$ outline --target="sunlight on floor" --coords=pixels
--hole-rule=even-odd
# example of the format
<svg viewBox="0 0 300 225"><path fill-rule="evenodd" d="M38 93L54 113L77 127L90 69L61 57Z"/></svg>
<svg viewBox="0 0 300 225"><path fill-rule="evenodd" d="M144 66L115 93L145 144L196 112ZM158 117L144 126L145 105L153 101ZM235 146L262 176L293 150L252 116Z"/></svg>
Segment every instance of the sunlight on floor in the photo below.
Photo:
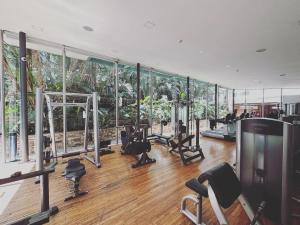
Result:
<svg viewBox="0 0 300 225"><path fill-rule="evenodd" d="M23 182L24 181L19 181L11 183L0 186L0 203L1 201L0 208L0 215L2 215L2 214L8 205L11 200L18 190ZM10 176L14 173L18 171L20 171L24 174L30 172L33 168L35 164L34 162L23 163L17 162L12 162L14 163L9 163L1 164L0 177L0 179L5 178Z"/></svg>

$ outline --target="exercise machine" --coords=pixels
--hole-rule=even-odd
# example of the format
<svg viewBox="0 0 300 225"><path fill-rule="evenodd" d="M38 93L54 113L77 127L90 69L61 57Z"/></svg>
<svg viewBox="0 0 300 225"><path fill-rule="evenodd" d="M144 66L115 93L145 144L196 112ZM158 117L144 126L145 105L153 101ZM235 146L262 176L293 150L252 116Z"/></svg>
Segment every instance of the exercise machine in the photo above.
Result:
<svg viewBox="0 0 300 225"><path fill-rule="evenodd" d="M237 143L236 166L236 172L241 184L243 191L240 200L248 215L251 215L251 211L245 209L250 208L256 208L262 200L266 201L267 205L264 213L266 217L276 224L288 225L291 224L299 224L299 212L300 206L299 189L296 182L299 177L297 166L299 162L295 162L299 156L300 142L300 126L296 124L292 124L274 119L262 118L251 118L238 121L237 128Z"/></svg>
<svg viewBox="0 0 300 225"><path fill-rule="evenodd" d="M173 152L179 154L184 165L186 165L191 161L194 159L199 158L203 159L205 158L201 147L200 146L199 138L200 120L196 119L196 146L192 146L192 140L195 136L195 135L187 135L184 139L183 135L186 131L186 127L179 121L180 127L179 125L179 130L180 132L178 136L178 141L177 143L174 139L170 140L171 150L170 149L171 154Z"/></svg>
<svg viewBox="0 0 300 225"><path fill-rule="evenodd" d="M216 120L212 119L214 120L210 120L210 130L208 130L201 132L201 135L205 137L209 137L218 139L222 139L230 141L235 141L236 139L236 119L218 119ZM222 127L217 129L216 127L217 123L222 123L225 125ZM228 116L226 116L226 118L230 117Z"/></svg>
<svg viewBox="0 0 300 225"><path fill-rule="evenodd" d="M149 140L147 140L147 134L148 126L143 126L142 130L138 130L131 125L126 125L125 127L125 131L121 131L121 139L122 143L121 152L122 154L133 155L135 156L140 155L140 157L136 163L131 166L134 168L148 164L155 163L156 161L155 159L151 159L148 155L147 153L151 151L151 144Z"/></svg>
<svg viewBox="0 0 300 225"><path fill-rule="evenodd" d="M194 178L186 182L186 186L190 189L197 193L197 195L193 194L188 195L183 197L181 202L180 211L182 213L190 219L194 224L199 225L206 225L203 222L203 217L202 213L203 209L203 198L208 198L211 206L216 216L218 221L220 225L225 225L229 224L229 223L224 214L222 208L226 209L230 207L234 202L241 195L242 191L242 186L232 167L228 163L224 163L209 170L202 174L198 178ZM267 202L262 201L257 208L257 212L253 217L249 217L251 221L250 225L255 225L259 220L266 208ZM196 207L196 213L191 212L187 207L187 204L189 201L194 203ZM202 184L208 180L208 185Z"/></svg>
<svg viewBox="0 0 300 225"><path fill-rule="evenodd" d="M112 153L110 147L101 148L101 143L99 139L99 128L98 103L99 99L97 91L91 94L73 93L49 92L42 93L41 89L37 88L36 93L36 99L41 99L40 104L36 106L37 111L43 111L44 99L46 100L49 123L51 143L52 153L51 151L51 156L55 159L53 163L55 165L57 162L57 158L61 156L66 156L74 154L74 152L68 152L66 148L66 135L64 131L64 149L63 153L59 155L57 152L55 136L53 113L54 110L59 107L78 107L83 109L85 113L85 122L84 139L84 143L83 150L78 153L85 153L85 159L92 163L98 168L102 167L101 166L100 158L101 152L108 152ZM85 102L55 102L52 100L55 96L56 99L64 96L84 98ZM88 149L89 130L89 120L92 114L93 121L93 138L94 146L92 150ZM38 122L43 127L43 118L42 116ZM91 151L93 154L92 156L88 156Z"/></svg>
<svg viewBox="0 0 300 225"><path fill-rule="evenodd" d="M137 106L136 123L135 127L131 125L127 126L125 126L125 131L121 131L121 139L122 143L121 152L124 154L134 155L135 156L140 155L139 161L131 166L134 168L139 167L148 164L157 162L156 161L156 160L149 157L147 153L151 151L151 144L149 140L147 140L148 134L148 130L149 126L147 125L141 126L140 121L140 65L138 62L137 67Z"/></svg>
<svg viewBox="0 0 300 225"><path fill-rule="evenodd" d="M161 120L160 123L160 133L153 133L146 138L149 140L155 140L155 141L165 145L169 146L169 142L172 137L173 136L168 136L163 134L163 127L167 125L169 123L165 120Z"/></svg>

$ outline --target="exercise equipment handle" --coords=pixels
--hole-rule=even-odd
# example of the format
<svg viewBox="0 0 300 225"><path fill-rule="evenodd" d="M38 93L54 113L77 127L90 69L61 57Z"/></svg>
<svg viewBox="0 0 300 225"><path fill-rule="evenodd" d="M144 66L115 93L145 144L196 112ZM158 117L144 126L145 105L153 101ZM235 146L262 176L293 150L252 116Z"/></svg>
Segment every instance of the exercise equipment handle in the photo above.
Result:
<svg viewBox="0 0 300 225"><path fill-rule="evenodd" d="M255 225L256 223L262 215L262 213L266 206L266 201L262 201L259 206L255 215L250 224L251 225Z"/></svg>
<svg viewBox="0 0 300 225"><path fill-rule="evenodd" d="M37 171L31 172L24 174L22 174L18 176L14 176L6 178L0 179L0 185L1 185L17 181L22 180L23 180L39 176L51 173L52 172L54 172L54 169L52 168L50 169L39 170Z"/></svg>

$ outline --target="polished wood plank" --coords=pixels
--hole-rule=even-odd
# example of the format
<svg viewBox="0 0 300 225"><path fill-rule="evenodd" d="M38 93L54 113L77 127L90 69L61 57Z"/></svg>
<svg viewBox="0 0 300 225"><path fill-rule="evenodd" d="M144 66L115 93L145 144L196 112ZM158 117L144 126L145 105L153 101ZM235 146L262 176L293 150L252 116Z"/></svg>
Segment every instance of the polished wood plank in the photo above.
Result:
<svg viewBox="0 0 300 225"><path fill-rule="evenodd" d="M59 213L51 218L49 224L110 224L115 225L120 224L159 224L163 225L170 224L182 224L187 225L192 224L188 219L179 212L180 203L182 196L193 192L185 187L185 182L220 163L226 161L232 164L235 162L235 144L231 142L227 142L208 138L201 138L201 146L206 157L203 161L197 160L185 167L178 156L170 154L166 148L159 145L153 145L150 155L155 158L158 162L140 168L132 169L130 164L134 162L133 156L124 156L119 153L120 146L113 146L116 153L101 157L102 168L98 169L86 161L81 161L86 165L87 173L81 180L81 189L90 191L87 195L81 197L68 202L64 202L64 198L68 195L68 182L60 175L66 164L58 164L56 172L50 175L50 199L51 205L56 205L61 209ZM32 178L23 182L20 189L14 197L0 218L0 224L4 224L7 222L35 212L39 210L39 185L34 184ZM237 201L234 205L225 211L227 217L231 224L241 225L250 223L240 205ZM204 200L204 219L207 224L218 224L207 199Z"/></svg>

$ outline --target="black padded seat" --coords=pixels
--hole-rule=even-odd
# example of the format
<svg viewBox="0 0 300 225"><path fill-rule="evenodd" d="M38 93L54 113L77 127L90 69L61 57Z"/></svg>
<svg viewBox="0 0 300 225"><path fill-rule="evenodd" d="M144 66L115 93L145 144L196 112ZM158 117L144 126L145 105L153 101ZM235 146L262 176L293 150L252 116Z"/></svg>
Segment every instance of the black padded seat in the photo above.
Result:
<svg viewBox="0 0 300 225"><path fill-rule="evenodd" d="M202 184L196 179L194 179L196 178L192 179L188 181L187 181L185 185L189 188L202 196L207 197L208 197L208 190L206 186Z"/></svg>
<svg viewBox="0 0 300 225"><path fill-rule="evenodd" d="M80 178L84 175L86 174L86 172L84 164L81 164L79 159L72 159L68 161L68 165L65 169L64 174L63 174L67 180L75 179L79 179Z"/></svg>
<svg viewBox="0 0 300 225"><path fill-rule="evenodd" d="M198 177L198 182L203 183L207 179L212 188L215 194L219 204L224 208L227 208L231 206L234 201L238 198L241 193L241 185L235 173L234 172L232 167L227 163L224 163L207 171Z"/></svg>

